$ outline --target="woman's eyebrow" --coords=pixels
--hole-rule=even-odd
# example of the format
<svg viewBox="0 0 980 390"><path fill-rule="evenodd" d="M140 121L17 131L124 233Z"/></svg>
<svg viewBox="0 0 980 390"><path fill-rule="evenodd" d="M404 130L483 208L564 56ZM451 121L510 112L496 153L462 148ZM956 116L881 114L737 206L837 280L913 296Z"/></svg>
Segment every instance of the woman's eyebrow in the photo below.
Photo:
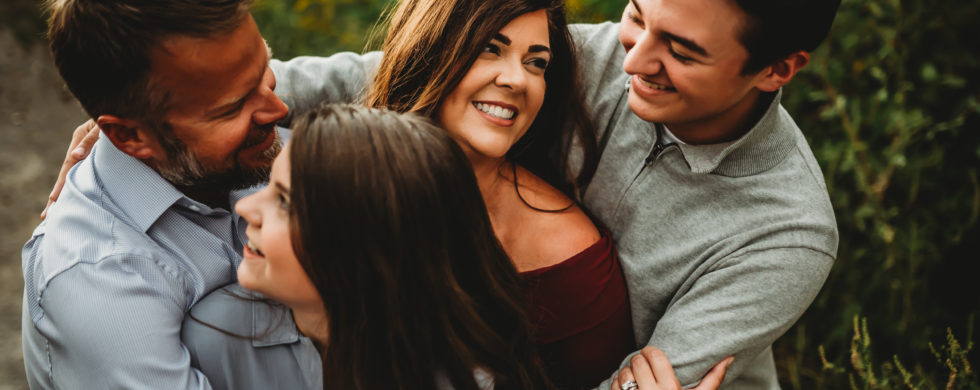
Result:
<svg viewBox="0 0 980 390"><path fill-rule="evenodd" d="M290 189L285 186L281 183L277 181L276 183L275 181L275 186L279 191L288 196L290 193Z"/></svg>
<svg viewBox="0 0 980 390"><path fill-rule="evenodd" d="M542 52L546 52L552 54L550 48L544 45L531 45L528 50L531 53ZM498 33L494 35L493 39L501 42L506 46L510 46L512 43L511 39L503 34Z"/></svg>
<svg viewBox="0 0 980 390"><path fill-rule="evenodd" d="M531 45L528 50L530 53L545 52L551 54L551 50L547 46L541 45Z"/></svg>
<svg viewBox="0 0 980 390"><path fill-rule="evenodd" d="M638 4L636 1L637 0L630 0L636 10L638 15L642 15L643 13Z"/></svg>
<svg viewBox="0 0 980 390"><path fill-rule="evenodd" d="M496 33L493 38L494 39L499 41L508 46L512 43L511 39L506 36L499 33Z"/></svg>

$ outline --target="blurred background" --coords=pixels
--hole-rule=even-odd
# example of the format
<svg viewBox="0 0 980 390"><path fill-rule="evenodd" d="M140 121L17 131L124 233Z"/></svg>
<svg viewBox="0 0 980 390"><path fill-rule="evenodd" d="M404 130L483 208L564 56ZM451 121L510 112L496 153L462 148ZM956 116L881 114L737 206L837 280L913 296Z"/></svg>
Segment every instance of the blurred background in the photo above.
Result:
<svg viewBox="0 0 980 390"><path fill-rule="evenodd" d="M976 39L980 34L980 2L905 0L844 0L828 40L813 55L811 64L786 88L784 103L807 136L825 174L841 233L839 257L823 290L801 320L776 343L775 353L784 389L980 389L977 373L976 321L980 308L980 63ZM26 389L20 345L20 309L23 289L19 251L36 224L74 129L86 116L63 86L43 42L43 25L37 0L3 0L0 4L0 190L0 224L6 228L0 236L0 390ZM259 0L252 14L280 60L299 55L328 55L341 50L363 51L373 47L367 37L381 35L373 28L388 0ZM587 22L618 20L626 0L568 0L572 21Z"/></svg>

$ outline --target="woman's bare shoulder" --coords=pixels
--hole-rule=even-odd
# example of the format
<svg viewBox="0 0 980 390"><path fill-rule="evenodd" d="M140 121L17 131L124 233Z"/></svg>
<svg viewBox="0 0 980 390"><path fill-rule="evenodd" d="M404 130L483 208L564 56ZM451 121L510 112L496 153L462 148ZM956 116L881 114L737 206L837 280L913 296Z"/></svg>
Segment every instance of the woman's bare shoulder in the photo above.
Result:
<svg viewBox="0 0 980 390"><path fill-rule="evenodd" d="M522 242L518 247L523 255L518 260L521 271L553 265L572 257L591 246L600 239L599 230L589 217L574 201L551 185L529 172L525 171L518 175L520 196L525 204L521 212L522 216L518 234ZM539 210L553 210L548 212Z"/></svg>

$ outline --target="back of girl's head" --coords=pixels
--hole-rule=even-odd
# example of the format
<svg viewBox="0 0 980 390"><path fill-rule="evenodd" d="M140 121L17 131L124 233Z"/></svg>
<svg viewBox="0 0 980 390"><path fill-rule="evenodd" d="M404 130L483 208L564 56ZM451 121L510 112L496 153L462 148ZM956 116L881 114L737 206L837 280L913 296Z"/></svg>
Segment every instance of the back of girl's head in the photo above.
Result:
<svg viewBox="0 0 980 390"><path fill-rule="evenodd" d="M583 106L577 73L574 49L568 29L563 0L401 0L396 9L390 14L388 32L382 47L384 55L373 84L368 91L367 100L369 106L388 108L400 112L416 112L434 118L440 105L459 83L493 37L513 19L530 12L545 10L548 16L549 44L552 56L545 74L546 90L544 102L534 122L521 140L511 148L508 157L524 166L565 192L591 178L596 159L595 136ZM578 179L573 179L567 169L566 152L573 134L566 134L564 124L568 124L584 149L585 161Z"/></svg>
<svg viewBox="0 0 980 390"><path fill-rule="evenodd" d="M328 318L329 336L324 355L324 381L327 387L358 389L432 389L436 373L444 373L456 389L475 388L474 369L480 369L494 376L502 387L537 387L544 379L534 360L516 272L494 236L472 170L464 154L448 135L424 117L355 106L325 106L297 118L290 143L291 187L291 217L295 251L322 296Z"/></svg>

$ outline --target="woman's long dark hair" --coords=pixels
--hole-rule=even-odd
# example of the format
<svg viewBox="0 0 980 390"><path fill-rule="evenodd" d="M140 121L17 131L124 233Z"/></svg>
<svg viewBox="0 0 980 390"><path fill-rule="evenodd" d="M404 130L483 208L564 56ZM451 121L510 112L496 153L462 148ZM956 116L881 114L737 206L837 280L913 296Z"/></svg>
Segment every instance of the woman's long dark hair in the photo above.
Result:
<svg viewBox="0 0 980 390"><path fill-rule="evenodd" d="M387 108L401 112L418 112L433 119L443 101L456 87L494 35L514 19L524 14L544 9L548 17L552 58L545 73L546 91L543 105L528 131L506 154L510 160L524 167L574 199L579 186L586 184L594 174L598 159L595 133L582 102L573 46L567 24L563 0L402 0L397 9L389 15L388 31L382 47L384 55L373 84L368 91L367 102L370 106ZM568 167L568 154L573 138L582 147L583 159L578 175L574 178Z"/></svg>
<svg viewBox="0 0 980 390"><path fill-rule="evenodd" d="M493 377L496 388L538 389L550 386L535 354L524 308L517 272L495 237L469 162L457 144L441 129L422 116L348 105L323 107L298 117L290 140L291 198L290 213L294 250L321 295L328 318L328 341L322 353L325 388L349 389L437 389L436 376L444 375L455 389L477 390L476 371Z"/></svg>

